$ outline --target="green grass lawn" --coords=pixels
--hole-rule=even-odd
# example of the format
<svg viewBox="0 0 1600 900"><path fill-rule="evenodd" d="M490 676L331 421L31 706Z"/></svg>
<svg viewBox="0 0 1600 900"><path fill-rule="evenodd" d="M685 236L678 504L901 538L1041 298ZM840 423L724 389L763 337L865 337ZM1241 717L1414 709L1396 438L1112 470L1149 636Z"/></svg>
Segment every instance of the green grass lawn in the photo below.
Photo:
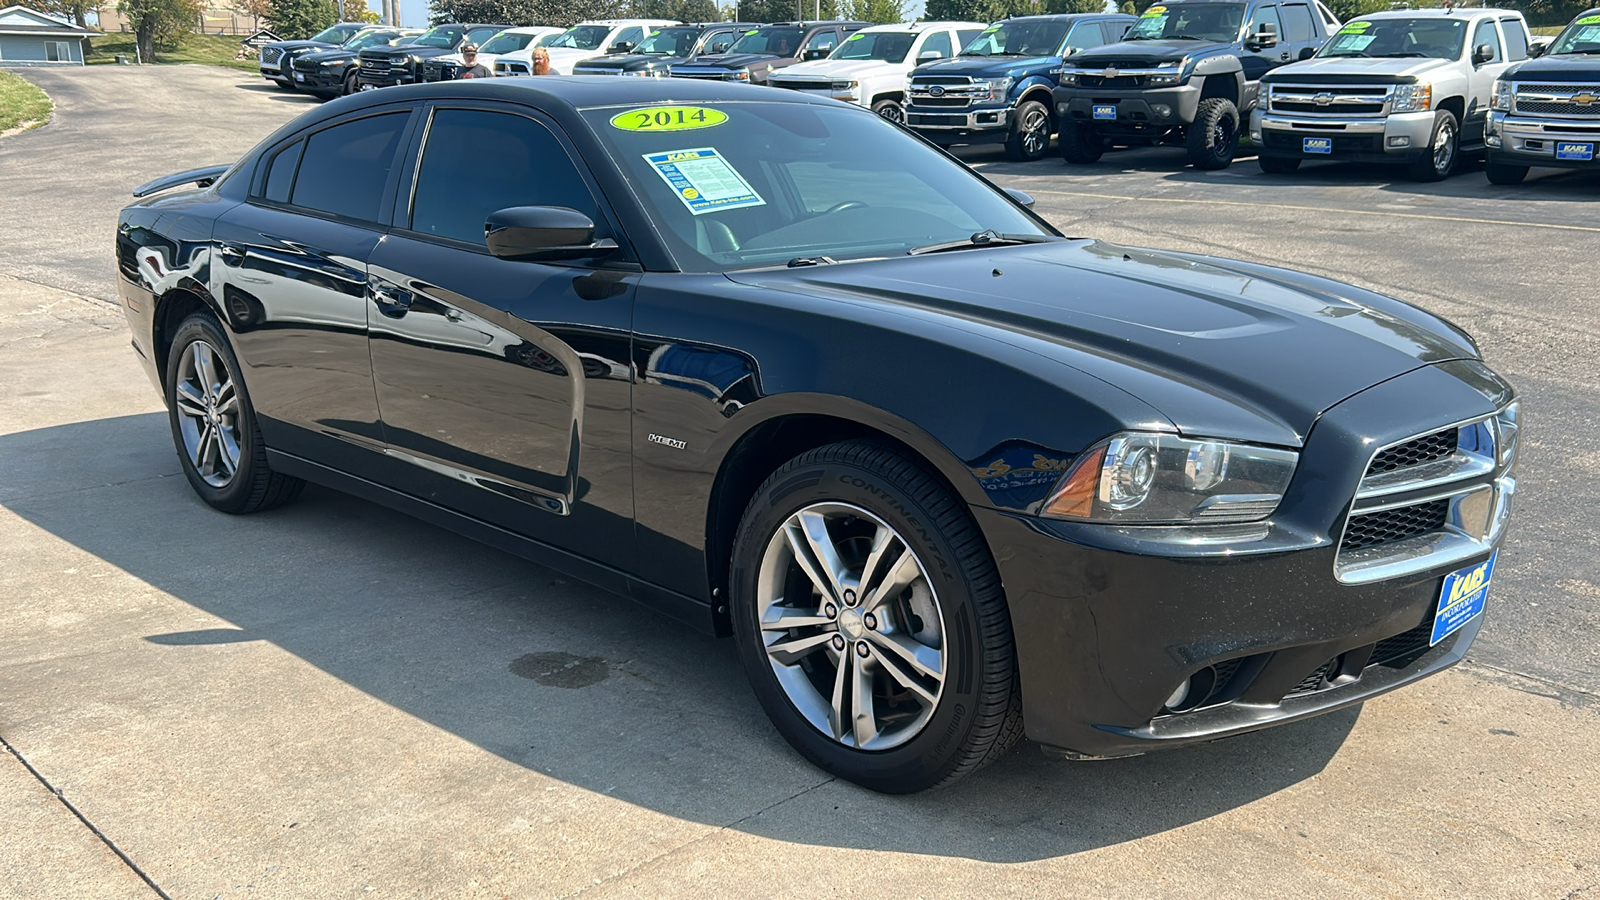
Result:
<svg viewBox="0 0 1600 900"><path fill-rule="evenodd" d="M0 134L19 127L29 128L44 124L48 119L52 106L50 99L42 90L19 76L0 70Z"/></svg>
<svg viewBox="0 0 1600 900"><path fill-rule="evenodd" d="M188 63L224 66L254 73L258 71L258 61L254 53L240 61L234 58L240 47L241 36L190 34L184 37L183 45L175 50L157 53L156 62L162 64L181 64ZM131 33L114 33L90 39L95 52L86 59L87 64L113 64L118 53L135 59L135 36Z"/></svg>

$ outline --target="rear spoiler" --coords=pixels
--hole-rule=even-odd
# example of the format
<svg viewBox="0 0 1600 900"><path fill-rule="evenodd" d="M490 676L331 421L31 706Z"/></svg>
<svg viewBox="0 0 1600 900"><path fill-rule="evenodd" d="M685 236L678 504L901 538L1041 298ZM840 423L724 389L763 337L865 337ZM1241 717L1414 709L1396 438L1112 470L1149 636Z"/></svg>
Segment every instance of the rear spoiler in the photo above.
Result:
<svg viewBox="0 0 1600 900"><path fill-rule="evenodd" d="M193 183L203 188L208 187L231 168L231 165L220 165L190 170L158 178L141 185L132 191L134 198L141 198L151 194L171 188Z"/></svg>

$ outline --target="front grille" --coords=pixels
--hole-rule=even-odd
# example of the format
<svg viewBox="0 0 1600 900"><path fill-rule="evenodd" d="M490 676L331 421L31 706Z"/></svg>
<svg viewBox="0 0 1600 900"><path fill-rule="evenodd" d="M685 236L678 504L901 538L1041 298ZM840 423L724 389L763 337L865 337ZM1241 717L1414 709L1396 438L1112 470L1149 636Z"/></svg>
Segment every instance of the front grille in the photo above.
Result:
<svg viewBox="0 0 1600 900"><path fill-rule="evenodd" d="M672 70L672 77L708 80L727 80L733 77L734 73L726 70L708 71L698 71Z"/></svg>
<svg viewBox="0 0 1600 900"><path fill-rule="evenodd" d="M283 48L271 47L266 47L261 50L260 55L260 60L261 64L274 65L278 64L282 57L284 52Z"/></svg>
<svg viewBox="0 0 1600 900"><path fill-rule="evenodd" d="M1419 437L1382 451L1374 458L1367 471L1368 476L1418 465L1448 457L1456 451L1459 440L1459 428L1450 428Z"/></svg>
<svg viewBox="0 0 1600 900"><path fill-rule="evenodd" d="M1528 83L1515 85L1515 110L1519 113L1576 117L1600 117L1600 102L1592 100L1588 103L1576 103L1572 98L1582 95L1600 96L1600 85L1552 84L1541 84Z"/></svg>
<svg viewBox="0 0 1600 900"><path fill-rule="evenodd" d="M1532 101L1519 98L1516 103L1516 111L1520 113L1543 115L1600 117L1600 104L1579 104L1568 101Z"/></svg>
<svg viewBox="0 0 1600 900"><path fill-rule="evenodd" d="M1264 147L1299 152L1303 149L1303 138L1308 136L1319 137L1331 137L1333 142L1332 147L1334 153L1383 153L1382 140L1383 136L1376 134L1346 134L1335 131L1296 130L1292 132L1268 129L1262 131Z"/></svg>
<svg viewBox="0 0 1600 900"><path fill-rule="evenodd" d="M1134 89L1144 87L1147 76L1137 75L1121 75L1110 77L1080 73L1078 77L1078 85L1082 87L1116 89Z"/></svg>
<svg viewBox="0 0 1600 900"><path fill-rule="evenodd" d="M1351 516L1340 544L1340 551L1345 552L1399 541L1433 532L1443 528L1447 520L1449 509L1449 499L1439 499L1420 504Z"/></svg>
<svg viewBox="0 0 1600 900"><path fill-rule="evenodd" d="M1271 107L1274 112L1313 114L1363 115L1381 115L1384 110L1384 103L1347 103L1335 108L1310 102L1278 101L1274 100Z"/></svg>
<svg viewBox="0 0 1600 900"><path fill-rule="evenodd" d="M392 68L392 62L388 59L373 59L363 58L360 62L361 75L377 78L385 78L390 75Z"/></svg>
<svg viewBox="0 0 1600 900"><path fill-rule="evenodd" d="M913 125L959 127L967 126L968 120L965 115L918 114L907 111L907 125Z"/></svg>
<svg viewBox="0 0 1600 900"><path fill-rule="evenodd" d="M1338 660L1332 660L1322 664L1304 678L1284 696L1292 697L1316 692L1326 687L1326 683Z"/></svg>
<svg viewBox="0 0 1600 900"><path fill-rule="evenodd" d="M970 104L966 98L954 97L944 97L936 98L919 96L912 99L912 105L922 108L965 108Z"/></svg>
<svg viewBox="0 0 1600 900"><path fill-rule="evenodd" d="M914 80L914 84L918 86L929 85L940 85L944 86L959 85L967 85L971 83L971 78L964 76L928 76L917 76Z"/></svg>
<svg viewBox="0 0 1600 900"><path fill-rule="evenodd" d="M513 75L529 75L531 71L528 65L517 62L497 62L495 68L496 74Z"/></svg>

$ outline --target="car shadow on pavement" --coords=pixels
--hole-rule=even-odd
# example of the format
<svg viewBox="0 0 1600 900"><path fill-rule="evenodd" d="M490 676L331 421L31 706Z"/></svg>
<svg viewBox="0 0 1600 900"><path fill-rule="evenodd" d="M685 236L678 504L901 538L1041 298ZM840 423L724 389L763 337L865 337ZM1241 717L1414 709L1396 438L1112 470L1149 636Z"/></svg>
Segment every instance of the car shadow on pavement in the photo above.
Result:
<svg viewBox="0 0 1600 900"><path fill-rule="evenodd" d="M266 83L247 83L236 85L239 90L263 94L278 101L302 103L309 105L318 105L322 102L316 97L300 91L288 91Z"/></svg>
<svg viewBox="0 0 1600 900"><path fill-rule="evenodd" d="M148 617L105 618L112 657L97 665L140 667L153 705L189 695L188 679L233 643L266 641L339 681L304 702L340 702L344 685L531 771L677 818L778 840L828 847L877 849L1005 863L1047 859L1130 841L1234 811L1313 776L1335 756L1360 716L1358 708L1213 744L1125 760L1070 763L1048 759L1030 743L952 788L905 797L882 796L834 781L793 754L768 724L739 670L732 645L671 622L628 601L377 505L313 486L292 506L254 516L230 517L205 508L178 474L164 414L152 413L64 425L0 436L6 483L0 507L186 604L223 620L151 634ZM221 716L229 729L270 728L265 720L282 710L192 709L194 717ZM164 621L193 623L193 614L162 601ZM349 743L361 747L367 722L349 721ZM88 685L62 703L94 703Z"/></svg>

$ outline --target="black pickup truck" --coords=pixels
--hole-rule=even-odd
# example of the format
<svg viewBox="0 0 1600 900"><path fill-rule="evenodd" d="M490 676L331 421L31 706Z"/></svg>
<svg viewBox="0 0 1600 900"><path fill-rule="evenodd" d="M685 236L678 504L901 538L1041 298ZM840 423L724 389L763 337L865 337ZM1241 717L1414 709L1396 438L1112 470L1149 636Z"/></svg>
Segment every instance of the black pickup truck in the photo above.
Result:
<svg viewBox="0 0 1600 900"><path fill-rule="evenodd" d="M829 21L825 22L783 22L749 28L723 53L696 56L670 67L671 77L765 84L770 71L805 61L825 58L853 33L871 24L866 22Z"/></svg>
<svg viewBox="0 0 1600 900"><path fill-rule="evenodd" d="M464 43L480 44L510 26L501 24L466 24L452 23L434 27L411 43L403 47L376 47L360 51L359 90L369 90L373 88L422 82L422 62L456 51Z"/></svg>
<svg viewBox="0 0 1600 900"><path fill-rule="evenodd" d="M1487 149L1486 176L1494 184L1518 184L1525 178L1531 166L1596 169L1596 149L1600 144L1600 7L1577 16L1540 57L1509 68L1494 84L1485 138Z"/></svg>
<svg viewBox="0 0 1600 900"><path fill-rule="evenodd" d="M1253 3L1179 0L1149 7L1118 44L1086 50L1069 58L1057 72L1054 102L1060 124L1059 145L1065 162L1077 164L1096 162L1108 145L1182 143L1196 168L1222 169L1234 159L1242 119L1255 107L1261 76L1279 65L1309 57L1340 25L1336 17L1318 0L1259 0Z"/></svg>

